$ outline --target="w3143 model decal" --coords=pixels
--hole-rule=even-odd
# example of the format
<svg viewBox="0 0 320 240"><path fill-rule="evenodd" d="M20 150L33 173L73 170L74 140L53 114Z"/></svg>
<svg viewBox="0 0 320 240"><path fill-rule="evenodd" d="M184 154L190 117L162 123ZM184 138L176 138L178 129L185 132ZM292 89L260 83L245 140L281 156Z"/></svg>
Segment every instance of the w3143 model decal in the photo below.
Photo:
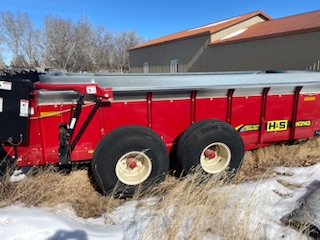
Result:
<svg viewBox="0 0 320 240"><path fill-rule="evenodd" d="M265 125L265 130L268 132L278 131L282 131L286 130L292 126L292 122L291 122L287 120L269 120ZM235 129L239 132L245 132L258 131L260 128L260 124L244 124L237 126ZM300 121L296 121L295 126L296 128L301 127L309 127L312 125L312 121L310 120L298 120Z"/></svg>

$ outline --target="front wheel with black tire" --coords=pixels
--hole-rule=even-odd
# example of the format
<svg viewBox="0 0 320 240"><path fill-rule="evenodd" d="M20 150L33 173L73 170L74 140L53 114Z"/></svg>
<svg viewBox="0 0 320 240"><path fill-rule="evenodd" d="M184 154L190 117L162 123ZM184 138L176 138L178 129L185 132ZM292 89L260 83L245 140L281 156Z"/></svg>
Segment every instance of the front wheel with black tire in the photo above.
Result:
<svg viewBox="0 0 320 240"><path fill-rule="evenodd" d="M115 129L102 138L95 149L91 165L93 177L98 187L104 194L114 190L117 195L132 196L139 185L143 188L151 184L159 183L164 180L165 174L169 169L169 157L167 149L162 139L152 130L145 127L134 125L130 125Z"/></svg>
<svg viewBox="0 0 320 240"><path fill-rule="evenodd" d="M191 125L180 137L177 148L177 160L180 167L183 170L187 173L196 166L200 165L202 170L210 174L214 174L226 171L231 172L237 171L241 165L244 154L244 146L243 141L240 135L232 126L225 122L214 119L205 119L197 122Z"/></svg>

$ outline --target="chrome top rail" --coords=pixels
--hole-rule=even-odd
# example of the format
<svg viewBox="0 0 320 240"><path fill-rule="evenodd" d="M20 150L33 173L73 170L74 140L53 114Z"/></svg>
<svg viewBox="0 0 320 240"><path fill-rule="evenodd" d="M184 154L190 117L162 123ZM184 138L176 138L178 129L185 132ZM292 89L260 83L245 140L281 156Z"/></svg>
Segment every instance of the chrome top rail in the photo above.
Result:
<svg viewBox="0 0 320 240"><path fill-rule="evenodd" d="M80 83L98 83L100 87L107 87L112 88L113 92L119 92L136 91L140 92L151 91L178 90L193 90L216 89L261 88L267 87L306 86L320 88L320 72L306 71L256 71L254 72L229 72L207 73L189 73L167 74L80 74L44 74L39 77L41 83L57 83L61 84Z"/></svg>

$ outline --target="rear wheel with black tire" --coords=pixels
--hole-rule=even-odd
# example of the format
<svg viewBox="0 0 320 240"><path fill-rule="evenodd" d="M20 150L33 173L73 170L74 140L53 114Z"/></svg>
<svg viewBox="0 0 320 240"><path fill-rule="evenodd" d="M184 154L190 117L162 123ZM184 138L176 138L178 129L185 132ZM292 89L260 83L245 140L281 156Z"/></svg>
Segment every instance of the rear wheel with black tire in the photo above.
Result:
<svg viewBox="0 0 320 240"><path fill-rule="evenodd" d="M226 171L237 171L241 165L244 154L244 146L243 141L240 135L232 126L225 122L214 119L205 119L207 120L202 120L191 125L181 136L178 143L177 152L177 160L180 167L187 173L193 168L199 165L206 172L210 174L214 174Z"/></svg>
<svg viewBox="0 0 320 240"><path fill-rule="evenodd" d="M134 125L130 125L115 129L102 138L95 149L91 165L93 177L98 187L102 192L107 193L115 189L116 195L132 196L138 186L146 187L147 185L162 182L169 168L169 157L167 149L162 139L153 131L145 127Z"/></svg>

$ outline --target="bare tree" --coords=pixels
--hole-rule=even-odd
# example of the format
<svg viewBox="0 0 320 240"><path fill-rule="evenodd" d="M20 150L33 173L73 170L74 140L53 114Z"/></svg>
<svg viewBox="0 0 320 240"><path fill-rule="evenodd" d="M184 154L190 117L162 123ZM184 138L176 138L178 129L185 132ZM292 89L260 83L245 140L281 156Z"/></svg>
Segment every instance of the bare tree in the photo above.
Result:
<svg viewBox="0 0 320 240"><path fill-rule="evenodd" d="M5 62L3 56L3 52L2 54L3 50L2 41L3 41L2 39L2 35L0 35L0 69L6 68L5 67ZM1 27L0 29L1 31Z"/></svg>
<svg viewBox="0 0 320 240"><path fill-rule="evenodd" d="M124 72L129 71L129 58L128 49L142 42L144 40L140 37L138 37L136 33L132 31L125 31L121 32L115 37L114 42L113 57L114 65L117 70L121 72Z"/></svg>
<svg viewBox="0 0 320 240"><path fill-rule="evenodd" d="M47 16L44 23L45 27L44 33L45 35L45 60L46 66L60 68L70 69L72 65L71 57L75 50L76 45L75 38L74 26L70 19L63 19L60 17L55 17Z"/></svg>
<svg viewBox="0 0 320 240"><path fill-rule="evenodd" d="M0 51L0 69L1 69L5 68L6 64L5 63L2 55Z"/></svg>
<svg viewBox="0 0 320 240"><path fill-rule="evenodd" d="M59 17L54 18L52 17L47 17L45 21L46 54L45 55L47 65L59 68L64 68L70 71L76 72L81 71L91 71L110 70L113 66L111 62L112 49L114 43L112 34L100 26L96 27L91 24L86 18L82 17L76 24L72 23L70 19L65 20Z"/></svg>
<svg viewBox="0 0 320 240"><path fill-rule="evenodd" d="M41 31L40 29L35 29L35 28L31 26L27 28L22 40L22 48L29 66L33 66L38 67L42 65L44 51L43 44L41 36L42 36Z"/></svg>
<svg viewBox="0 0 320 240"><path fill-rule="evenodd" d="M74 51L74 53L72 57L73 59L73 63L72 70L75 71L91 71L93 67L93 62L90 55L90 46L92 38L93 31L93 27L86 18L82 17L77 23L75 26L75 47L76 51Z"/></svg>
<svg viewBox="0 0 320 240"><path fill-rule="evenodd" d="M94 28L92 32L90 44L90 48L89 52L91 57L93 66L92 71L112 71L112 60L111 56L113 47L113 34L110 32L106 32L104 28L100 26Z"/></svg>
<svg viewBox="0 0 320 240"><path fill-rule="evenodd" d="M23 57L25 56L14 56L12 60L11 61L10 65L15 68L23 67L25 68L30 67L27 60Z"/></svg>
<svg viewBox="0 0 320 240"><path fill-rule="evenodd" d="M28 14L24 13L19 13L14 15L10 12L0 12L0 24L3 35L3 42L12 53L15 60L18 64L23 64L21 67L39 66L41 59L40 48L41 50L39 39L36 37L39 35L33 24L30 20Z"/></svg>
<svg viewBox="0 0 320 240"><path fill-rule="evenodd" d="M75 23L68 19L64 19L58 16L57 17L47 16L44 21L43 27L37 29L30 20L26 13L18 13L15 15L9 12L0 12L0 46L3 45L12 57L10 65L18 67L36 67L41 66L58 68L62 68L72 72L85 71L101 71L101 70L125 72L129 70L129 58L127 50L132 47L142 42L142 38L132 31L124 31L116 35L111 32L106 31L104 27L92 25L85 17L82 17Z"/></svg>

